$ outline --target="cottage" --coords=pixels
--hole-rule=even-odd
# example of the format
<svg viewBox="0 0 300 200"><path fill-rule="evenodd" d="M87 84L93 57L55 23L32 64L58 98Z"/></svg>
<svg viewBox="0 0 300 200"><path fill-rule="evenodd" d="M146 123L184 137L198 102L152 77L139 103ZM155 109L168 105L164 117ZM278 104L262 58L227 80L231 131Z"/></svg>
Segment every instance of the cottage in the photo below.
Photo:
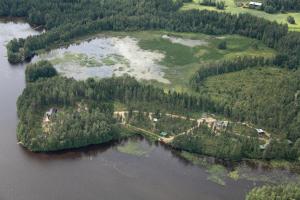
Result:
<svg viewBox="0 0 300 200"><path fill-rule="evenodd" d="M250 2L249 4L249 8L253 8L253 9L257 8L261 8L262 7L262 3L258 2Z"/></svg>
<svg viewBox="0 0 300 200"><path fill-rule="evenodd" d="M265 131L262 129L256 129L256 130L259 136L260 135L261 136L265 134Z"/></svg>
<svg viewBox="0 0 300 200"><path fill-rule="evenodd" d="M50 121L50 117L54 115L56 112L57 114L57 109L55 108L51 108L50 110L46 112L46 117L45 115L46 120L45 118L46 121Z"/></svg>
<svg viewBox="0 0 300 200"><path fill-rule="evenodd" d="M214 129L219 131L223 130L227 128L229 123L228 121L216 121L214 124Z"/></svg>

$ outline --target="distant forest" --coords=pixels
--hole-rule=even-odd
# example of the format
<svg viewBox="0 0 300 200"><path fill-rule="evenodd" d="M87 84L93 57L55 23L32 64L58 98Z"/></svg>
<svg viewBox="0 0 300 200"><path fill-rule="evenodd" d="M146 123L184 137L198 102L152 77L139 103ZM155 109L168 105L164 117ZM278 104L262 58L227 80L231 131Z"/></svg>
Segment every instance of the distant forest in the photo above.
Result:
<svg viewBox="0 0 300 200"><path fill-rule="evenodd" d="M300 9L300 1L298 0L264 0L263 3L266 11L272 11L270 12L281 11L281 12L288 11L299 11Z"/></svg>
<svg viewBox="0 0 300 200"><path fill-rule="evenodd" d="M109 0L35 0L0 0L0 16L15 17L24 17L31 25L43 27L48 31L38 36L33 36L26 39L14 40L8 44L8 58L11 63L17 63L30 58L40 49L47 49L67 43L76 38L86 35L108 30L119 31L144 30L164 29L164 30L180 32L196 32L210 34L237 34L261 40L268 46L274 48L278 51L277 60L278 65L290 68L297 68L300 63L300 33L292 32L288 32L288 25L282 25L260 18L247 14L236 15L211 11L200 11L196 10L180 11L179 9L183 4L183 0Z"/></svg>

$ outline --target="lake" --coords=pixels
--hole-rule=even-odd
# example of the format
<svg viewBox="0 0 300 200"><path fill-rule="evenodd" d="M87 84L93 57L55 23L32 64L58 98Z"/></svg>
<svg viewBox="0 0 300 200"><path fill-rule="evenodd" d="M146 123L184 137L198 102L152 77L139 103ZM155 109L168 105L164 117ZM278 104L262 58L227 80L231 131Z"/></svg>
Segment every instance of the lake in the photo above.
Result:
<svg viewBox="0 0 300 200"><path fill-rule="evenodd" d="M298 177L295 173L285 170L276 170L257 165L253 165L246 163L232 163L216 161L212 158L205 158L206 162L205 166L197 164L193 165L180 157L178 152L156 143L150 143L142 138L133 138L128 140L74 150L65 151L57 153L42 154L32 153L26 150L17 144L16 135L17 120L16 101L25 86L24 74L25 64L12 66L7 61L5 44L14 37L25 37L39 33L23 22L9 22L1 21L0 40L0 90L1 94L0 105L0 200L56 200L60 199L81 200L103 199L108 200L122 199L127 200L154 200L187 200L235 200L244 199L246 193L255 186L268 182L289 181ZM237 180L229 178L228 173L237 168L241 178ZM97 45L102 44L98 40Z"/></svg>

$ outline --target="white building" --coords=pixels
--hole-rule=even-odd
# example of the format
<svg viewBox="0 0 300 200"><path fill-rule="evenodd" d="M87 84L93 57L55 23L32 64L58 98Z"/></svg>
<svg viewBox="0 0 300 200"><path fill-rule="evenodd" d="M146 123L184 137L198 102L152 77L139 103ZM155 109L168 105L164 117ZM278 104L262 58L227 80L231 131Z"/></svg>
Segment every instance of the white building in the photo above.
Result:
<svg viewBox="0 0 300 200"><path fill-rule="evenodd" d="M258 2L251 2L250 1L249 6L253 8L257 8L262 7L262 3Z"/></svg>

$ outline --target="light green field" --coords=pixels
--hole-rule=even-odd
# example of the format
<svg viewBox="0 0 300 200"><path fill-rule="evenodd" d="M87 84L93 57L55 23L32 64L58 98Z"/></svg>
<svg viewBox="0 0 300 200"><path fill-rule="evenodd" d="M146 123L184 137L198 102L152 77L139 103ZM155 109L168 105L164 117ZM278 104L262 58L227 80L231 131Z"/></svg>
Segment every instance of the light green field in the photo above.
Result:
<svg viewBox="0 0 300 200"><path fill-rule="evenodd" d="M182 10L196 9L205 10L214 10L222 12L229 12L235 14L244 13L248 13L258 17L261 17L271 21L277 21L278 23L282 23L286 24L287 22L287 17L292 15L295 19L296 23L295 25L289 24L289 29L293 31L300 31L300 12L289 13L283 14L282 13L270 14L266 13L266 12L253 9L244 8L236 6L234 0L224 0L226 3L226 9L223 11L218 10L214 7L200 5L198 2L202 0L193 0L193 3L186 3L182 8Z"/></svg>
<svg viewBox="0 0 300 200"><path fill-rule="evenodd" d="M233 58L239 56L260 56L271 57L275 55L275 51L267 47L260 41L236 35L226 35L218 37L203 34L185 33L175 33L155 31L156 32L140 32L128 33L133 37L139 39L139 45L142 49L161 52L166 57L159 63L167 68L163 69L165 73L165 77L172 83L163 85L166 89L173 89L177 91L189 91L189 81L190 79L198 69L206 63L218 60ZM174 43L161 37L166 34L176 38L189 39L206 42L206 44L194 47L191 47L180 44ZM218 49L218 44L224 40L227 42L227 49L223 50ZM156 82L151 83L160 87L163 84Z"/></svg>

